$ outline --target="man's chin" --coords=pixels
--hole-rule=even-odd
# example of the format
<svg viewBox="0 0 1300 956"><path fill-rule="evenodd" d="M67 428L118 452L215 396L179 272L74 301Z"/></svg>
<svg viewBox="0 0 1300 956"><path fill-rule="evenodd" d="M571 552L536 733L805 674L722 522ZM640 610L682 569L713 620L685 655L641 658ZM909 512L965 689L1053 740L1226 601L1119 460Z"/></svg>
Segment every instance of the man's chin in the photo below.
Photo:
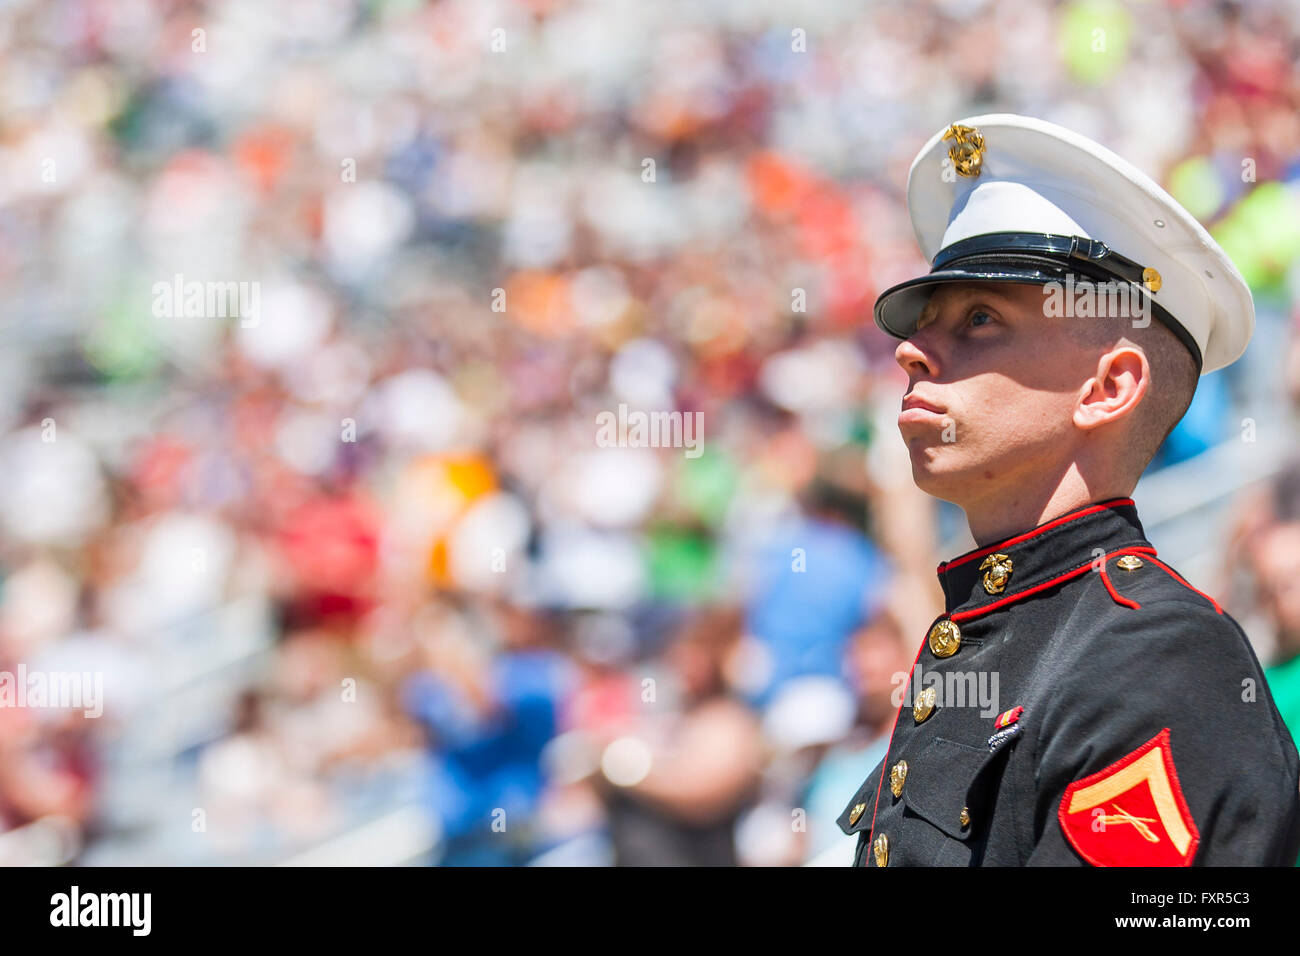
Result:
<svg viewBox="0 0 1300 956"><path fill-rule="evenodd" d="M931 496L956 503L961 494L960 489L969 484L969 469L959 467L941 452L945 449L913 443L909 448L913 481L918 488Z"/></svg>

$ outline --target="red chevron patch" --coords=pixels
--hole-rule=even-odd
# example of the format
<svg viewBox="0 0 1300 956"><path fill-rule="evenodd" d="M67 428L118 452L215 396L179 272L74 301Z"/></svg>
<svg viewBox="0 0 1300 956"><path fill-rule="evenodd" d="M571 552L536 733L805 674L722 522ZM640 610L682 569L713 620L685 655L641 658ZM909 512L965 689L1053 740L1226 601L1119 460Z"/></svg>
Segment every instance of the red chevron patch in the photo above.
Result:
<svg viewBox="0 0 1300 956"><path fill-rule="evenodd" d="M1192 862L1200 836L1184 798L1172 758L1168 727L1130 754L1101 771L1068 785L1058 810L1059 821L1066 838L1085 860L1097 866L1187 866Z"/></svg>

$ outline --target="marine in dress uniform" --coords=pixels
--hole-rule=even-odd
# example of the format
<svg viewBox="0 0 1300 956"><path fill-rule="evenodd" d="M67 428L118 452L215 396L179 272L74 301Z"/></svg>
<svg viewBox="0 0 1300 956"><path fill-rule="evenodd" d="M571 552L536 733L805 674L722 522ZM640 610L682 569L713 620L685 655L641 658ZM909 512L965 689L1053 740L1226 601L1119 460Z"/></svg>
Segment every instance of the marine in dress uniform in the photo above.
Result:
<svg viewBox="0 0 1300 956"><path fill-rule="evenodd" d="M1131 497L1093 501L938 565L945 607L921 642L884 758L848 802L837 823L857 840L854 865L884 867L915 865L1290 865L1300 848L1300 758L1268 692L1261 666L1240 626L1214 599L1190 585L1147 539ZM1241 275L1205 230L1152 180L1114 154L1080 135L1037 119L1000 114L965 119L935 134L913 163L907 194L914 227L934 270L886 291L875 305L876 324L899 339L911 336L927 297L943 282L983 281L1039 284L1076 276L1128 285L1191 352L1201 375L1230 363L1243 352L1253 329L1253 303ZM996 712L983 705L980 689L996 689Z"/></svg>

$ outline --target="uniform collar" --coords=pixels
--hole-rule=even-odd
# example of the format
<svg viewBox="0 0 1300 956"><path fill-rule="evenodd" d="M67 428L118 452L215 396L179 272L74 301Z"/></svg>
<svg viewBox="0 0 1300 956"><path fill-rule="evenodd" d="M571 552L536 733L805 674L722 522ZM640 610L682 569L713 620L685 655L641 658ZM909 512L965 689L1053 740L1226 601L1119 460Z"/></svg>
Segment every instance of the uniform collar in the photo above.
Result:
<svg viewBox="0 0 1300 956"><path fill-rule="evenodd" d="M962 554L938 565L937 574L945 596L945 610L950 616L973 617L1041 591L1084 571L1100 555L1136 548L1155 553L1146 540L1132 498L1117 498L1085 505L1052 519L1032 529Z"/></svg>

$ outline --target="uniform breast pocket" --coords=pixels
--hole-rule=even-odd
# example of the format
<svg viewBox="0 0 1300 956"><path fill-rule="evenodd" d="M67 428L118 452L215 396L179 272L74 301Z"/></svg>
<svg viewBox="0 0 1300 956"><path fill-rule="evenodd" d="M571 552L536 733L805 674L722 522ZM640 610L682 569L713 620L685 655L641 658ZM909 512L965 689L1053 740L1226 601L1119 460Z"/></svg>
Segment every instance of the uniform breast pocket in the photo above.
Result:
<svg viewBox="0 0 1300 956"><path fill-rule="evenodd" d="M996 783L1006 750L992 753L987 748L968 745L937 736L926 747L910 768L902 795L908 810L939 831L934 844L936 852L930 865L970 865L981 850Z"/></svg>
<svg viewBox="0 0 1300 956"><path fill-rule="evenodd" d="M854 866L863 866L868 849L871 832L872 815L883 766L882 760L865 780L837 820L837 824L846 835L854 835L858 837L854 858Z"/></svg>

